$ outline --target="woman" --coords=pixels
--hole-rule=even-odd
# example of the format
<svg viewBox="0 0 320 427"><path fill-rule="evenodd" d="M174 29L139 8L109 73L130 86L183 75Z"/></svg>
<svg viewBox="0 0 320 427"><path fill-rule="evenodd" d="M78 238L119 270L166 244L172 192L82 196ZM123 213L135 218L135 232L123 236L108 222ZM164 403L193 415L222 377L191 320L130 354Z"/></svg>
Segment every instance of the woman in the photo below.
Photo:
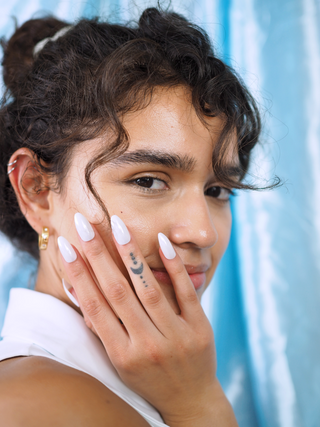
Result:
<svg viewBox="0 0 320 427"><path fill-rule="evenodd" d="M231 226L229 199L233 188L252 188L242 182L249 165L250 152L258 140L261 122L254 101L233 72L215 56L205 33L178 15L152 8L144 11L136 27L113 25L95 20L82 20L74 27L52 18L27 21L12 37L4 48L4 80L8 89L1 113L1 230L19 247L40 260L35 290L12 289L0 345L0 389L1 415L4 425L150 426L237 426L231 408L217 380L214 341L211 327L200 305L200 300L228 244Z"/></svg>

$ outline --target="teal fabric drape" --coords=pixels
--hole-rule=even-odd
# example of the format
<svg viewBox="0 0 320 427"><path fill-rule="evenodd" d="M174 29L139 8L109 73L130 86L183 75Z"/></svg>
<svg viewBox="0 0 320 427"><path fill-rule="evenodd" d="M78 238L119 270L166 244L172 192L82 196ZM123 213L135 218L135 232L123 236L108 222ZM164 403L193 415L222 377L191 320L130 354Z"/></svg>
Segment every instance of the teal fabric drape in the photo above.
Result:
<svg viewBox="0 0 320 427"><path fill-rule="evenodd" d="M240 72L262 106L265 124L264 145L255 152L251 174L253 178L257 175L269 181L276 172L285 184L278 190L243 194L234 200L234 230L228 258L221 267L215 283L222 297L213 301L214 327L218 332L218 354L220 349L221 378L225 386L238 391L233 402L242 425L255 425L248 411L242 412L249 395L254 406L256 422L259 426L307 427L320 425L320 334L319 330L320 284L320 243L319 200L320 184L320 3L312 0L288 1L234 0L225 11L228 16L228 39L226 55ZM232 313L220 312L220 300L232 301L235 292L238 296L239 322L237 329ZM227 346L224 331L234 333L234 345ZM225 287L225 278L230 276L229 270L237 271L231 279L233 287ZM243 339L240 347L240 324ZM227 370L226 359L231 367Z"/></svg>
<svg viewBox="0 0 320 427"><path fill-rule="evenodd" d="M257 99L261 108L264 124L263 142L255 152L248 180L262 186L270 185L275 174L281 177L284 185L277 190L256 192L241 192L232 200L233 226L230 244L214 278L212 285L205 295L203 304L215 331L218 361L218 376L234 408L240 427L320 427L320 420L320 261L320 116L320 3L316 0L193 0L183 1L172 0L172 7L206 29L213 41L220 56L237 70ZM136 18L142 8L156 2L123 0L86 2L59 0L38 0L28 1L16 0L0 6L0 35L10 36L14 28L10 16L16 16L20 24L43 9L71 22L82 15L87 16L102 15L112 20ZM9 289L13 286L32 286L35 263L17 257L6 240L0 239L0 272L1 276L0 297L0 328L7 301Z"/></svg>

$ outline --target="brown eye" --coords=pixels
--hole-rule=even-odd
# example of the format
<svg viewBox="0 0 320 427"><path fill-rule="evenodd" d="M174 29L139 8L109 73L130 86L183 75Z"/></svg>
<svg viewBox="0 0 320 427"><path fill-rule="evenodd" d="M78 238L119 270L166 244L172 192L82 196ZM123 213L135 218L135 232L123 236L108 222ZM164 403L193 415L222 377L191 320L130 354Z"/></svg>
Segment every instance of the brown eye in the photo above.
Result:
<svg viewBox="0 0 320 427"><path fill-rule="evenodd" d="M149 177L142 177L144 178L139 178L135 180L136 184L142 187L149 188L151 188L153 184L154 179Z"/></svg>
<svg viewBox="0 0 320 427"><path fill-rule="evenodd" d="M141 187L146 188L153 190L161 190L166 189L166 184L162 180L150 177L142 177L134 180L135 184Z"/></svg>
<svg viewBox="0 0 320 427"><path fill-rule="evenodd" d="M228 201L232 192L231 190L218 186L214 186L212 187L211 187L205 191L205 195L222 200Z"/></svg>

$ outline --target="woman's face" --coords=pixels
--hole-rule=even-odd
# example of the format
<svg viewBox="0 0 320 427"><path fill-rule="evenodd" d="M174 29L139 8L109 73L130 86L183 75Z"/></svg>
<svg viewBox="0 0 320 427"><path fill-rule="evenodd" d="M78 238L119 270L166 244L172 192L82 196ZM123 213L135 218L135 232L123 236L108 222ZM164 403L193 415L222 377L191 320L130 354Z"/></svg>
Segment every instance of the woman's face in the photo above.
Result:
<svg viewBox="0 0 320 427"><path fill-rule="evenodd" d="M185 265L200 298L209 283L220 260L228 244L231 226L231 216L229 202L229 191L221 187L221 183L216 180L212 168L212 152L222 127L221 118L209 118L210 126L209 130L200 121L190 103L188 93L182 88L156 91L149 106L142 110L125 116L124 123L130 138L130 145L125 154L95 170L92 175L92 182L111 216L115 214L122 219L136 239L148 264L173 308L178 312L178 308L172 285L159 256L158 232L162 232L170 239ZM95 224L107 247L117 262L124 275L128 276L114 246L109 225L96 201L87 188L84 177L84 170L87 164L108 142L107 138L88 141L77 147L74 151L62 194L52 194L53 206L51 221L55 236L61 235L65 237L80 250L77 235L72 218L76 212L80 212L91 222ZM231 147L227 156L227 165L232 166L238 165L238 158ZM59 265L59 276L65 277L61 260L57 254L56 261ZM55 238L54 252L59 253Z"/></svg>

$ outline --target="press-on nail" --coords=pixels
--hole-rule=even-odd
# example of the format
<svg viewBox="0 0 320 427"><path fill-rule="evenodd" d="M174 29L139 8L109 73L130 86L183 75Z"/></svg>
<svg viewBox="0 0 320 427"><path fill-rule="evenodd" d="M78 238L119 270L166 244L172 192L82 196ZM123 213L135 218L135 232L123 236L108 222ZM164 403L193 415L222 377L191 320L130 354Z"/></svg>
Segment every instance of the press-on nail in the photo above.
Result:
<svg viewBox="0 0 320 427"><path fill-rule="evenodd" d="M118 244L123 245L124 245L130 242L131 238L128 230L126 226L122 220L116 215L111 216L111 225L113 234Z"/></svg>
<svg viewBox="0 0 320 427"><path fill-rule="evenodd" d="M171 259L175 258L176 254L176 253L169 239L162 233L158 233L158 238L161 249L164 255L167 259Z"/></svg>
<svg viewBox="0 0 320 427"><path fill-rule="evenodd" d="M63 278L62 280L63 287L64 289L66 294L73 303L78 307L80 307L78 302L74 296L73 296L69 290L71 288L72 288Z"/></svg>
<svg viewBox="0 0 320 427"><path fill-rule="evenodd" d="M75 225L78 233L83 241L87 242L93 239L95 236L94 230L88 220L80 213L76 213L74 216Z"/></svg>
<svg viewBox="0 0 320 427"><path fill-rule="evenodd" d="M71 263L75 261L77 258L77 256L74 250L68 241L64 237L60 236L57 240L58 240L58 245L61 253L63 257L67 263Z"/></svg>

